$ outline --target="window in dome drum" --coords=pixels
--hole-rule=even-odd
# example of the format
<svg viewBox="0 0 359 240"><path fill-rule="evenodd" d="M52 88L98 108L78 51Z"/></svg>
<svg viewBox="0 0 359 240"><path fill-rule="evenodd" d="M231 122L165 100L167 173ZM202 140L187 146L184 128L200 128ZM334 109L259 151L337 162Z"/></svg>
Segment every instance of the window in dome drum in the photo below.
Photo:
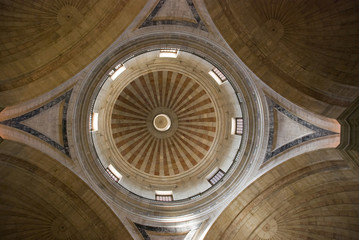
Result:
<svg viewBox="0 0 359 240"><path fill-rule="evenodd" d="M242 135L243 133L243 118L232 118L232 129L231 134L234 135Z"/></svg>
<svg viewBox="0 0 359 240"><path fill-rule="evenodd" d="M110 164L106 169L106 171L112 179L116 182L120 182L120 181L122 177L122 175Z"/></svg>
<svg viewBox="0 0 359 240"><path fill-rule="evenodd" d="M216 184L216 183L222 179L225 174L224 171L223 172L220 168L213 176L213 177L208 180L211 184L212 185Z"/></svg>
<svg viewBox="0 0 359 240"><path fill-rule="evenodd" d="M161 49L160 51L160 55L159 55L160 57L171 58L177 58L179 51L178 49L173 48L169 48L167 49Z"/></svg>
<svg viewBox="0 0 359 240"><path fill-rule="evenodd" d="M158 201L164 201L166 202L173 201L173 195L157 195L156 193L156 198L154 198Z"/></svg>

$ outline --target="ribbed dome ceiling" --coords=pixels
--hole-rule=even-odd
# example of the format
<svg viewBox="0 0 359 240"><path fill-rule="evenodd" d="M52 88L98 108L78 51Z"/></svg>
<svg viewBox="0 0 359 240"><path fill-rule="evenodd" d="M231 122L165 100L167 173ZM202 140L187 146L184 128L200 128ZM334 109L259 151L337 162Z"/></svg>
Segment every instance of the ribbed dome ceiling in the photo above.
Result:
<svg viewBox="0 0 359 240"><path fill-rule="evenodd" d="M341 158L338 150L330 149L325 149L304 154L291 159L268 172L253 183L236 198L219 217L207 235L205 239L270 239L274 240L291 239L357 239L359 226L358 217L359 197L358 179L356 175Z"/></svg>
<svg viewBox="0 0 359 240"><path fill-rule="evenodd" d="M7 71L3 73L0 79L1 83L0 90L6 90L26 84L39 78L50 70L54 70L73 58L78 56L81 51L93 44L94 40L98 35L103 33L104 29L115 19L110 16L105 16L113 11L121 12L126 5L123 0L121 2L100 0L96 1L76 0L62 1L40 0L42 1L1 1L0 6L0 19L2 31L7 34L0 35L2 43L0 50L1 62L4 68L11 66ZM21 66L21 74L30 74L31 71L36 71L37 74L31 77L23 78L18 78L20 72L15 68ZM4 78L11 78L12 82L4 81Z"/></svg>
<svg viewBox="0 0 359 240"><path fill-rule="evenodd" d="M133 57L125 61L118 61L112 64L112 68L106 68L98 86L99 92L93 95L95 102L90 112L98 114L98 130L91 132L91 136L96 156L105 171L101 172L108 178L108 173L117 173L117 178L109 178L110 182L115 181L114 187L122 186L124 190L149 199L155 199L155 191L173 191L174 200L186 199L205 191L212 186L208 180L218 169L226 172L236 157L242 140L242 136L232 134L232 118L241 118L242 114L237 95L229 81L219 84L208 73L215 67L206 60L191 53L179 50L178 58L165 58L159 56L160 50L152 50ZM114 81L109 75L118 64L123 64L126 68Z"/></svg>
<svg viewBox="0 0 359 240"><path fill-rule="evenodd" d="M36 95L51 89L65 81L80 71L113 42L130 23L145 3L144 0L137 1L132 5L131 1L121 0L95 0L91 1L83 0L64 0L55 1L49 0L27 1L16 0L12 1L0 1L0 24L2 33L0 37L1 44L0 49L1 62L0 67L0 91L14 91L0 97L0 106L20 101L27 97ZM35 84L32 91L18 89L29 84ZM129 16L128 11L134 15Z"/></svg>
<svg viewBox="0 0 359 240"><path fill-rule="evenodd" d="M106 204L85 183L70 170L46 155L17 143L9 141L2 144L16 152L22 152L22 156L26 156L26 160L0 153L0 173L2 177L0 181L0 239L34 239L59 240L66 239L70 240L81 239L132 239L122 223Z"/></svg>
<svg viewBox="0 0 359 240"><path fill-rule="evenodd" d="M206 1L210 13L225 39L237 54L257 76L276 91L296 103L308 106L308 101L312 101L309 108L316 112L336 116L328 110L334 105L345 107L358 96L358 61L359 57L358 46L359 39L358 30L359 17L358 12L359 6L357 1L305 1L277 0L271 1L267 0L247 1L231 0L227 1Z"/></svg>
<svg viewBox="0 0 359 240"><path fill-rule="evenodd" d="M126 161L139 170L148 174L160 176L169 176L181 173L193 167L205 157L213 142L216 130L216 118L215 109L211 100L205 90L194 80L179 73L168 71L160 71L146 74L132 81L120 94L114 106L112 117L112 125L113 137L120 153ZM165 131L156 130L153 120L159 114L164 114L168 116L171 122L169 129Z"/></svg>

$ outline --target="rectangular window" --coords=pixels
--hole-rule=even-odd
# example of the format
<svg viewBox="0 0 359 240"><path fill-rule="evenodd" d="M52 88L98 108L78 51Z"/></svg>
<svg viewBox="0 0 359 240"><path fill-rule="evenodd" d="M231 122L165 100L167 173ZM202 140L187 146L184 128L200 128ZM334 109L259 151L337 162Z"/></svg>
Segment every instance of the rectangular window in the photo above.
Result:
<svg viewBox="0 0 359 240"><path fill-rule="evenodd" d="M121 65L116 66L114 71L113 69L109 74L111 79L114 80L123 72L127 69L126 68L123 64L119 64Z"/></svg>
<svg viewBox="0 0 359 240"><path fill-rule="evenodd" d="M239 135L243 134L243 119L241 118L236 118L236 129L235 134Z"/></svg>
<svg viewBox="0 0 359 240"><path fill-rule="evenodd" d="M171 195L156 195L156 200L159 201L167 201L165 202L173 201L173 196Z"/></svg>
<svg viewBox="0 0 359 240"><path fill-rule="evenodd" d="M213 68L215 69L212 69L209 73L212 77L217 83L217 84L221 85L222 84L226 81L226 78L222 72L220 72L217 68Z"/></svg>
<svg viewBox="0 0 359 240"><path fill-rule="evenodd" d="M208 181L213 185L215 184L222 179L225 174L220 168Z"/></svg>
<svg viewBox="0 0 359 240"><path fill-rule="evenodd" d="M171 191L157 191L159 190L155 191L155 199L158 201L164 201L168 202L169 201L173 201L173 192Z"/></svg>
<svg viewBox="0 0 359 240"><path fill-rule="evenodd" d="M232 129L231 134L234 135L234 134L238 135L242 135L243 133L243 119L241 118L232 118Z"/></svg>
<svg viewBox="0 0 359 240"><path fill-rule="evenodd" d="M160 55L158 56L162 57L173 58L177 58L179 51L178 49L173 48L169 48L167 49L161 49L160 51Z"/></svg>
<svg viewBox="0 0 359 240"><path fill-rule="evenodd" d="M121 180L122 176L111 164L107 167L109 168L106 168L106 171L109 175L115 182L119 182Z"/></svg>
<svg viewBox="0 0 359 240"><path fill-rule="evenodd" d="M223 72L221 72L216 68L215 67L212 71L220 78L222 82L226 81L226 77L221 73Z"/></svg>
<svg viewBox="0 0 359 240"><path fill-rule="evenodd" d="M98 113L93 112L90 117L90 131L94 132L97 131L98 131Z"/></svg>

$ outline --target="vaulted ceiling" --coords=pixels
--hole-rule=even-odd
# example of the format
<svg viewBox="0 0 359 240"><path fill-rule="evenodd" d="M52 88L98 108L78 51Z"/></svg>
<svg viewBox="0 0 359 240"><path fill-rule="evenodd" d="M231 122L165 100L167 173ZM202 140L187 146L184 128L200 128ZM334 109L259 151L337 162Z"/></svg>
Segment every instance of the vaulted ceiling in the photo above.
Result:
<svg viewBox="0 0 359 240"><path fill-rule="evenodd" d="M214 0L206 0L206 5L213 20L222 35L234 51L259 78L280 94L288 99L317 113L332 117L336 117L358 96L359 88L358 78L359 74L358 61L359 54L358 49L358 32L359 10L358 1L310 1L292 0L268 1L264 0L246 1L230 0L226 1Z"/></svg>
<svg viewBox="0 0 359 240"><path fill-rule="evenodd" d="M358 151L359 85L359 3L355 0L338 1L266 0L135 0L68 0L14 1L0 0L0 201L0 235L5 239L357 239L359 226L359 155ZM167 187L174 191L181 189L199 189L196 194L170 203L162 203L142 194ZM165 112L173 121L170 131L161 136L151 124L154 115ZM125 186L113 182L104 169L110 162L117 163L125 181L139 181ZM97 134L89 131L89 115L95 108L102 117L100 124L106 130ZM223 85L207 84L208 70L218 67L228 79ZM157 50L174 47L185 53L176 60L157 59ZM126 85L108 79L109 73L118 64L127 62L128 69L120 80ZM228 119L240 117L244 125L243 133L235 136L230 134L231 126ZM225 177L216 185L209 184L208 177L219 169L224 169ZM102 105L96 109L95 98L100 98ZM238 106L243 110L232 110L231 105ZM200 187L206 184L210 187L205 191ZM215 134L221 130L221 139Z"/></svg>
<svg viewBox="0 0 359 240"><path fill-rule="evenodd" d="M1 64L0 89L2 93L0 97L1 107L13 105L22 101L31 99L48 91L69 79L85 67L116 40L136 16L145 4L144 0L135 1L123 0L119 1L105 0L84 1L80 0L61 1L0 1L1 41Z"/></svg>

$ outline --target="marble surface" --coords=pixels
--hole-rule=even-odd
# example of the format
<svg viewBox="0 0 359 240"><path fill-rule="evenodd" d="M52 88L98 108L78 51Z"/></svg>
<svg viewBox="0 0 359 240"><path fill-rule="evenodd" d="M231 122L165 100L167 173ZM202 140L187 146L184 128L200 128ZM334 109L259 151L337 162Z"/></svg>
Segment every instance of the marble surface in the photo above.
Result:
<svg viewBox="0 0 359 240"><path fill-rule="evenodd" d="M154 19L160 10L164 5L167 1L172 1L170 0L160 0L156 6L140 27L141 28L150 26L161 25L178 25L191 27L200 29L207 32L208 31L206 27L200 17L196 9L192 0L186 0L187 4L191 11L196 22L192 22L180 19L170 19L173 16L168 16L169 19L154 20L156 19Z"/></svg>
<svg viewBox="0 0 359 240"><path fill-rule="evenodd" d="M44 141L57 149L66 155L70 157L67 135L67 112L68 106L72 91L72 89L62 95L58 97L46 104L36 109L26 113L20 116L13 118L0 122L0 124L15 128L21 130L34 136ZM23 124L22 122L35 116L53 107L64 100L63 110L61 115L62 117L62 138L63 144L61 144L37 130Z"/></svg>
<svg viewBox="0 0 359 240"><path fill-rule="evenodd" d="M189 239L187 240L193 239L194 234L201 224L191 225L193 226L175 227L165 227L151 226L143 225L138 223L134 223L137 228L141 234L144 240L151 240L151 238L147 231L154 233L160 233L164 234L168 237L177 235L181 234L186 235L184 239Z"/></svg>
<svg viewBox="0 0 359 240"><path fill-rule="evenodd" d="M317 138L335 134L339 134L334 132L324 129L314 125L291 113L283 107L278 104L268 97L266 97L267 102L269 111L269 122L270 120L269 129L269 135L266 154L264 158L263 163L264 163L273 157L295 146L303 143ZM315 132L301 137L300 137L289 142L272 150L273 149L275 130L274 114L274 110L276 110L284 115L290 119L307 128ZM287 130L290 131L290 129Z"/></svg>

